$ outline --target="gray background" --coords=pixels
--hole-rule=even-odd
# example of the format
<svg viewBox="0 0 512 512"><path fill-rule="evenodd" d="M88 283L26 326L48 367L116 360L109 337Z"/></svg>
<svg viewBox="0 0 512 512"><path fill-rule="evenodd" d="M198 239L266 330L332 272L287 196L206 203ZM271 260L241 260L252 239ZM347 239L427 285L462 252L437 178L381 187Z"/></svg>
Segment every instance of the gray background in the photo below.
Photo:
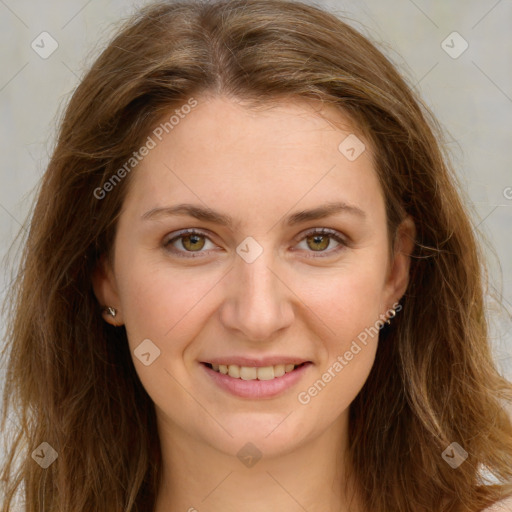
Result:
<svg viewBox="0 0 512 512"><path fill-rule="evenodd" d="M352 24L371 38L382 49L417 88L446 130L455 167L460 176L462 186L469 196L475 225L483 232L493 250L486 249L489 259L492 289L502 298L503 309L491 297L487 301L492 324L493 349L500 371L512 380L512 260L511 256L512 192L512 141L510 135L512 124L512 0L467 0L445 1L407 0L323 1L318 3L352 19ZM56 1L0 0L0 131L0 257L4 257L28 214L36 185L47 164L55 133L56 122L80 77L108 40L117 22L145 2L86 0ZM44 60L31 48L31 44L45 30L58 42L58 49ZM470 46L456 60L446 53L441 44L453 31L457 31ZM5 294L10 279L4 262L0 285L0 301ZM461 42L451 38L446 42L458 51ZM16 262L16 252L12 252L11 261ZM4 318L0 332L3 339Z"/></svg>

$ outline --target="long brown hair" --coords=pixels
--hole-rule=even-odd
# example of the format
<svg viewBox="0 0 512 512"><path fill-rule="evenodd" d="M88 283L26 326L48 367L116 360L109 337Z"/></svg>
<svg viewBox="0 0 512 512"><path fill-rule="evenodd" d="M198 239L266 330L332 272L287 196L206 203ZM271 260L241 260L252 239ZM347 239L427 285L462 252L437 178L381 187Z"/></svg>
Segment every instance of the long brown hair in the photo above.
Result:
<svg viewBox="0 0 512 512"><path fill-rule="evenodd" d="M440 146L441 134L430 113L382 53L364 37L334 15L303 3L284 0L226 0L160 3L142 9L126 23L90 69L70 99L31 219L18 276L9 305L9 328L4 356L8 370L4 394L4 433L13 428L6 421L8 409L14 411L15 430L3 476L5 499L2 510L7 512L18 488L24 490L27 511L148 511L154 507L161 465L154 407L137 376L128 349L125 330L104 323L91 284L91 274L101 256L109 254L123 200L130 181L130 171L100 198L98 192L141 145L163 114L205 93L226 95L260 104L284 97L312 98L337 107L352 119L374 148L376 170L385 193L390 239L406 213L414 219L417 233L408 289L402 301L403 310L381 334L375 363L365 385L350 407L349 456L367 508L373 512L444 511L478 511L512 492L512 424L502 405L512 402L512 385L499 374L491 357L483 299L486 282L485 266L454 175ZM43 441L52 446L59 456L51 466L43 470L30 455ZM455 440L469 455L456 470L443 461L442 453ZM483 467L494 477L495 485L484 485L479 476Z"/></svg>

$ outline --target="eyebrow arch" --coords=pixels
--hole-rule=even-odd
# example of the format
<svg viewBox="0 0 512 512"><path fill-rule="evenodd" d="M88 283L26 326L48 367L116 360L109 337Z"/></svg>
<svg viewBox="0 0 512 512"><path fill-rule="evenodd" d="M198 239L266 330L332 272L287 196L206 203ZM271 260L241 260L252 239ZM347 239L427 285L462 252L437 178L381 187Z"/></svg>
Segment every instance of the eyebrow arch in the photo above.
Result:
<svg viewBox="0 0 512 512"><path fill-rule="evenodd" d="M209 208L186 203L182 203L171 207L162 207L154 208L148 211L141 216L141 220L151 220L169 216L180 215L187 215L205 221L221 225L233 229L235 225L234 220L228 215L217 212ZM345 213L357 216L362 219L366 219L366 213L356 206L341 202L330 202L316 208L297 212L285 218L286 224L292 226L309 221L321 219L339 213ZM239 222L235 224L238 226Z"/></svg>
<svg viewBox="0 0 512 512"><path fill-rule="evenodd" d="M316 220L331 216L340 213L345 213L357 216L362 219L366 219L366 213L361 209L359 207L342 202L331 202L313 209L300 211L290 215L287 219L287 225L292 226L307 221Z"/></svg>

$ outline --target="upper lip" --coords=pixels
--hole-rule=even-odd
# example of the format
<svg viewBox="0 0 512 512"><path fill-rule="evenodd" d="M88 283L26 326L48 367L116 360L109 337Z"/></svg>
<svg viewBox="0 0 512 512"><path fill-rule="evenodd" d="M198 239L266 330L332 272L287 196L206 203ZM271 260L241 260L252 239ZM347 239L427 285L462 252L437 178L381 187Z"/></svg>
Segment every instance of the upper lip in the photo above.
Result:
<svg viewBox="0 0 512 512"><path fill-rule="evenodd" d="M225 366L233 365L251 367L264 367L290 364L299 365L306 362L311 362L302 358L286 356L270 356L262 358L258 358L241 356L228 356L224 357L215 357L201 362L219 365L227 365Z"/></svg>

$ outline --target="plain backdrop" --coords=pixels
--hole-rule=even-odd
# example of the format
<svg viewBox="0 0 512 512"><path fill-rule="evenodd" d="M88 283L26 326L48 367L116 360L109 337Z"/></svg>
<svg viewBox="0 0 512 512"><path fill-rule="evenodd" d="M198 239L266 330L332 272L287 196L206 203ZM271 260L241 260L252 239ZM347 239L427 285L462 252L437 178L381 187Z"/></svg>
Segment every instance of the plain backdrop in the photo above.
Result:
<svg viewBox="0 0 512 512"><path fill-rule="evenodd" d="M347 18L351 24L371 38L419 91L446 131L454 163L473 214L473 225L485 235L493 292L502 298L503 309L491 297L487 302L492 328L493 350L500 370L512 380L512 237L512 139L512 0L456 0L452 1L400 0L373 0L361 1L325 0L318 3ZM104 46L120 20L144 3L127 0L48 0L41 2L26 0L0 0L0 159L0 257L4 257L29 213L37 184L47 165L59 117L84 71ZM55 44L59 47L45 59L32 48L44 37L46 52ZM0 300L9 286L10 272L4 263L0 286ZM16 252L12 252L11 262L16 262ZM4 340L4 318L0 332Z"/></svg>

